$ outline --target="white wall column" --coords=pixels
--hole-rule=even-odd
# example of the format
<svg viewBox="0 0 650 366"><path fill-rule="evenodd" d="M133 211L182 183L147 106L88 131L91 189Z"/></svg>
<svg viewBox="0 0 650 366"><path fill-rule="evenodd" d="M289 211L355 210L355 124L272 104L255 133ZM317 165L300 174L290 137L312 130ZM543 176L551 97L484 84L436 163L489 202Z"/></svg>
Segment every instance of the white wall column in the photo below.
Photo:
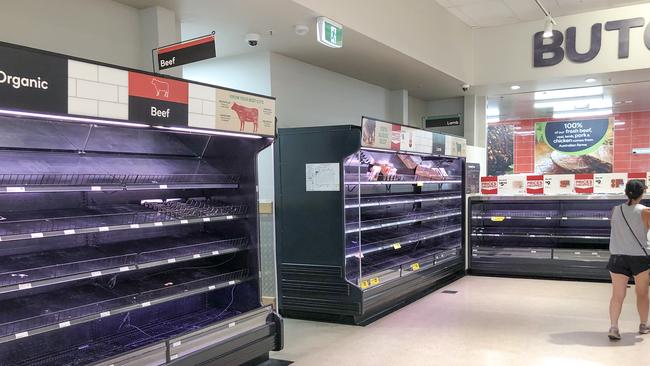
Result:
<svg viewBox="0 0 650 366"><path fill-rule="evenodd" d="M464 136L467 140L467 144L470 145L482 147L486 147L486 108L487 98L484 96L479 96L469 95L464 97Z"/></svg>
<svg viewBox="0 0 650 366"><path fill-rule="evenodd" d="M408 126L409 118L409 114L408 101L409 103L408 91L404 89L399 90L391 90L389 93L389 105L388 112L390 121L404 124Z"/></svg>

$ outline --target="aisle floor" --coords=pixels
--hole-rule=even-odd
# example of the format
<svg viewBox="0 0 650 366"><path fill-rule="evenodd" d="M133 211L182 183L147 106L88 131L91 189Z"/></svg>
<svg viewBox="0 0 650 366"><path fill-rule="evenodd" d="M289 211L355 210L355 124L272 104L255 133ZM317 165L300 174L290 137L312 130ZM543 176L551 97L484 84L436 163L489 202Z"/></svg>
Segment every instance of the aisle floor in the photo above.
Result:
<svg viewBox="0 0 650 366"><path fill-rule="evenodd" d="M285 350L271 354L273 358L294 361L296 366L393 365L477 365L588 366L611 365L650 365L650 335L641 336L636 333L638 322L634 299L634 288L629 289L621 321L623 340L614 344L607 339L610 284L594 283L477 277L468 276L365 327L361 327L285 319ZM457 294L443 294L442 290L455 290Z"/></svg>

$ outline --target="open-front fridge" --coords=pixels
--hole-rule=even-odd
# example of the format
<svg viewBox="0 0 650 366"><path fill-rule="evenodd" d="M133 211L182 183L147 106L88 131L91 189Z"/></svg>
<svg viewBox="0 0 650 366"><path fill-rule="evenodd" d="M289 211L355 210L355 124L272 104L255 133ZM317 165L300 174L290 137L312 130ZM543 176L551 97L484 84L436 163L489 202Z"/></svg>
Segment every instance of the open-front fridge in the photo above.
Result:
<svg viewBox="0 0 650 366"><path fill-rule="evenodd" d="M469 201L470 223L469 235L470 239L470 270L472 274L497 275L595 280L609 280L609 273L606 267L610 254L608 250L612 209L625 201L625 196L607 195L559 195L555 196L520 197L516 196L481 196L471 197Z"/></svg>
<svg viewBox="0 0 650 366"><path fill-rule="evenodd" d="M273 143L273 132L267 135L228 130L218 123L216 108L211 126L204 117L202 127L192 126L195 116L182 116L183 108L175 93L180 90L187 99L218 98L219 88L102 65L9 45L1 45L0 63L15 76L42 69L41 62L66 65L51 68L48 88L22 92L18 87L13 97L0 100L0 350L0 365L231 365L266 359L269 351L282 348L282 321L271 308L261 306L260 297L256 154ZM168 103L167 115L179 118L157 122L130 118L145 101L132 99L145 84L138 84L138 78L151 78L152 93L167 83L167 90L150 103ZM84 115L77 103L98 106ZM63 90L65 105L51 104ZM119 101L124 101L128 112L119 117ZM106 102L114 88L118 102ZM29 101L36 96L48 99L49 107L39 99ZM0 89L5 98L12 90ZM271 101L271 97L249 96ZM177 98L173 103L160 98ZM121 98L122 91L131 97Z"/></svg>
<svg viewBox="0 0 650 366"><path fill-rule="evenodd" d="M433 133L379 121L364 119L363 127L345 126L314 128L280 129L276 152L279 165L277 184L277 240L279 264L279 310L287 316L364 324L416 298L457 278L464 273L463 207L464 197L464 158L433 153ZM383 131L390 131L387 138L406 141L403 147L398 143L386 148L369 146L369 121L373 121L374 140L383 139Z"/></svg>

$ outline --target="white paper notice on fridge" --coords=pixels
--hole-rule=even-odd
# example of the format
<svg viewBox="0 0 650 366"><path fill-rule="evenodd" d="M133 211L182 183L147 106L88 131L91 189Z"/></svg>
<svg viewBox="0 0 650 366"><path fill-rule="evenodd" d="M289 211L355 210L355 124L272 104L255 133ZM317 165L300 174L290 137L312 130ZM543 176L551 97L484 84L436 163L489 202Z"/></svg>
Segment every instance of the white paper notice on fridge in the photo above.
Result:
<svg viewBox="0 0 650 366"><path fill-rule="evenodd" d="M306 191L340 191L340 163L319 163L317 164L306 164Z"/></svg>

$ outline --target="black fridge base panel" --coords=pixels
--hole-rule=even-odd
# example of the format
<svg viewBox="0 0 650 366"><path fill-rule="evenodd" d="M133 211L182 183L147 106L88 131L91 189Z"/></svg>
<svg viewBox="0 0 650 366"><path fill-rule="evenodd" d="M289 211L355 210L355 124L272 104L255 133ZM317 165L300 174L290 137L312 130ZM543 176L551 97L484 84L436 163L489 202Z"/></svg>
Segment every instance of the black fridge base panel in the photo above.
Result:
<svg viewBox="0 0 650 366"><path fill-rule="evenodd" d="M410 275L397 278L391 281L363 291L357 287L348 284L348 296L340 296L336 299L330 298L320 298L308 295L299 297L284 296L280 305L280 312L284 317L309 320L358 325L367 325L380 318L457 280L465 275L464 261L460 258L451 262L447 262L444 267L433 267L419 271Z"/></svg>
<svg viewBox="0 0 650 366"><path fill-rule="evenodd" d="M516 258L482 258L478 259L472 258L471 265L469 273L473 275L500 276L528 278L555 279L598 281L610 281L610 276L606 266L607 262L597 261L577 261L546 259Z"/></svg>

